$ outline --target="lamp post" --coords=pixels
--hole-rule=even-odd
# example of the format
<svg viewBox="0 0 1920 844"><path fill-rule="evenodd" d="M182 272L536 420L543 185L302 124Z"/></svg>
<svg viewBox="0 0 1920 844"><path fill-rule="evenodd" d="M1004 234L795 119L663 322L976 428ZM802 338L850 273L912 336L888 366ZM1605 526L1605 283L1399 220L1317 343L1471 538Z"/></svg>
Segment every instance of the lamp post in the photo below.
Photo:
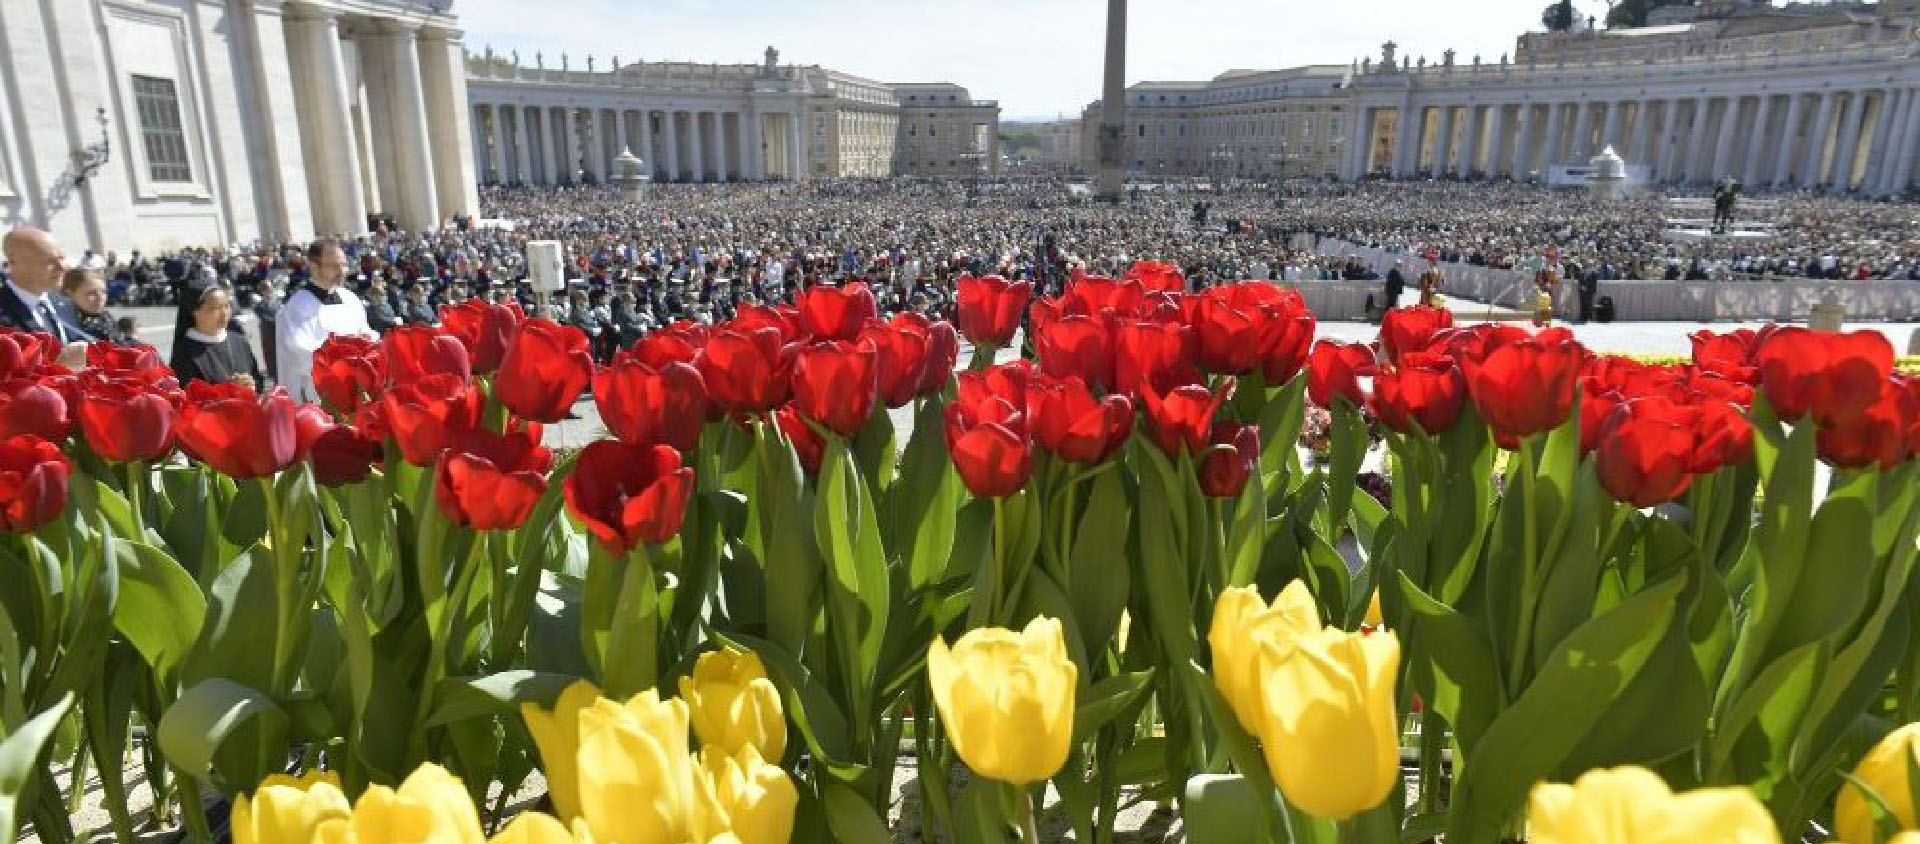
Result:
<svg viewBox="0 0 1920 844"><path fill-rule="evenodd" d="M73 152L73 162L74 174L70 180L73 187L78 188L83 186L108 163L111 153L110 136L108 132L109 121L106 109L102 107L96 111L96 121L100 128L99 140Z"/></svg>

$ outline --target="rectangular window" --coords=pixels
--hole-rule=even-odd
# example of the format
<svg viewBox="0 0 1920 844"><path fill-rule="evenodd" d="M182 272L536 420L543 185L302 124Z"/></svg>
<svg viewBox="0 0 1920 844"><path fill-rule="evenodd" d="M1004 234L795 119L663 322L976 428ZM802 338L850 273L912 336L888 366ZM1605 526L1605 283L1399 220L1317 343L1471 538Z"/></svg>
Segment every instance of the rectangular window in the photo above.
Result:
<svg viewBox="0 0 1920 844"><path fill-rule="evenodd" d="M135 75L132 80L139 121L151 179L157 182L192 182L192 174L188 149L182 123L176 84L172 79Z"/></svg>

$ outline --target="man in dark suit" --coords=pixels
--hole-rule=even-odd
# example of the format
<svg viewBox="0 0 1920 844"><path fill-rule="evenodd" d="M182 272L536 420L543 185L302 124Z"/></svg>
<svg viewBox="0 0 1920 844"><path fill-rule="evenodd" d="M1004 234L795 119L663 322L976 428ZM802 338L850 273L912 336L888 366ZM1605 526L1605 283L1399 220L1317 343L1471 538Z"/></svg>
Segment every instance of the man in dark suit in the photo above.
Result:
<svg viewBox="0 0 1920 844"><path fill-rule="evenodd" d="M74 369L74 363L83 364L87 334L75 324L61 316L54 304L53 292L57 289L65 269L64 258L59 246L47 232L27 225L8 232L0 242L0 249L8 263L9 276L0 288L0 325L23 331L43 332L55 336L66 346L61 355L61 362Z"/></svg>

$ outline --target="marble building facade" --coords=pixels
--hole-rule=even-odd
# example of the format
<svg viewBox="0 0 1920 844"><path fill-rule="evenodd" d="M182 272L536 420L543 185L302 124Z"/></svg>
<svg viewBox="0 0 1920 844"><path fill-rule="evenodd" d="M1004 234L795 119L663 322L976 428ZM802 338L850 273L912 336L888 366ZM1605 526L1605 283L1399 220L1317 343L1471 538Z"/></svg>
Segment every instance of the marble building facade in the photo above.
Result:
<svg viewBox="0 0 1920 844"><path fill-rule="evenodd" d="M468 128L461 34L445 0L0 0L0 114L0 225L35 224L49 229L71 249L158 249L365 232L371 215L386 215L405 228L419 229L478 209Z"/></svg>
<svg viewBox="0 0 1920 844"><path fill-rule="evenodd" d="M1556 166L1580 166L1609 144L1631 165L1643 165L1654 182L1701 184L1732 176L1751 186L1790 187L1883 196L1907 193L1920 175L1920 4L1913 0L1776 8L1728 0L1708 0L1692 11L1693 19L1637 29L1524 34L1512 59L1457 61L1451 50L1435 62L1398 55L1390 41L1379 55L1345 67L1323 66L1276 72L1331 80L1326 88L1250 83L1263 75L1236 71L1204 83L1143 83L1130 88L1129 159L1136 174L1274 176L1284 172L1273 132L1282 109L1319 104L1332 133L1309 165L1285 174L1345 178L1426 176L1536 178Z"/></svg>
<svg viewBox="0 0 1920 844"><path fill-rule="evenodd" d="M563 55L550 67L547 55L495 54L490 48L468 58L466 66L471 149L481 182L500 184L565 184L606 181L616 156L629 149L644 161L655 182L703 182L982 173L998 171L998 105L973 99L964 87L943 83L886 83L820 67L782 64L770 47L759 64L717 64L587 59L580 68Z"/></svg>

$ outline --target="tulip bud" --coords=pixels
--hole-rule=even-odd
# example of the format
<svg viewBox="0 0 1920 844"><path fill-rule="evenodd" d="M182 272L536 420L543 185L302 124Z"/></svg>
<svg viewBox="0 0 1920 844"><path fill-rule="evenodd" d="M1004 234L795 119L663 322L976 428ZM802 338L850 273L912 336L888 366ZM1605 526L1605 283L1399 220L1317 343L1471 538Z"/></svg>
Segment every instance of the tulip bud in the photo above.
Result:
<svg viewBox="0 0 1920 844"><path fill-rule="evenodd" d="M1233 710L1241 725L1250 732L1257 732L1261 711L1259 658L1270 645L1275 653L1284 653L1292 641L1321 629L1317 606L1303 581L1294 580L1268 605L1253 587L1236 587L1224 589L1217 600L1208 637L1215 685Z"/></svg>
<svg viewBox="0 0 1920 844"><path fill-rule="evenodd" d="M341 790L337 776L317 772L298 779L284 775L272 775L263 780L251 795L242 795L234 802L231 818L231 833L234 844L275 844L279 842L306 842L312 840L315 830L328 820L344 820L351 815L351 807Z"/></svg>
<svg viewBox="0 0 1920 844"><path fill-rule="evenodd" d="M691 676L680 679L680 695L690 708L693 730L703 745L720 748L728 755L737 755L747 746L756 749L761 757L778 762L785 750L786 726L779 692L766 675L764 665L756 653L729 648L700 655Z"/></svg>
<svg viewBox="0 0 1920 844"><path fill-rule="evenodd" d="M1398 639L1391 631L1360 634L1330 628L1299 636L1288 650L1286 644L1262 644L1258 730L1266 760L1282 792L1295 804L1312 815L1342 821L1383 802L1399 779L1399 746L1395 712L1395 682L1400 654Z"/></svg>
<svg viewBox="0 0 1920 844"><path fill-rule="evenodd" d="M580 815L577 758L580 745L580 713L601 698L600 689L590 682L582 680L574 683L563 691L552 710L544 710L530 703L523 704L521 708L523 719L537 746L553 806L558 817L570 821Z"/></svg>
<svg viewBox="0 0 1920 844"><path fill-rule="evenodd" d="M950 650L943 638L936 637L929 651L927 669L932 693L943 724L960 757L980 776L1019 786L1049 778L1065 764L1073 725L1077 668L1067 656L1062 625L1058 619L1036 617L1019 633L1001 628L981 628L966 633Z"/></svg>
<svg viewBox="0 0 1920 844"><path fill-rule="evenodd" d="M1650 844L1717 842L1740 844L1777 844L1781 839L1766 808L1744 787L1703 788L1675 795L1657 774L1638 766L1586 771L1573 784L1539 783L1532 792L1528 812L1528 840L1537 844L1610 844L1623 841Z"/></svg>
<svg viewBox="0 0 1920 844"><path fill-rule="evenodd" d="M429 763L421 766L396 789L378 785L370 787L355 804L346 835L339 836L321 832L318 837L327 841L349 841L355 844L483 844L485 837L470 795L461 781L437 765Z"/></svg>
<svg viewBox="0 0 1920 844"><path fill-rule="evenodd" d="M1908 829L1920 826L1920 816L1916 812L1908 775L1909 760L1920 761L1920 721L1897 728L1879 741L1859 762L1851 776L1873 790L1879 799L1894 816L1899 828ZM1843 782L1837 794L1834 813L1836 839L1849 842L1870 842L1875 840L1875 826L1870 802L1857 785Z"/></svg>
<svg viewBox="0 0 1920 844"><path fill-rule="evenodd" d="M489 840L489 844L576 844L576 839L566 826L551 816L537 812L526 812L516 816L497 834Z"/></svg>
<svg viewBox="0 0 1920 844"><path fill-rule="evenodd" d="M699 755L699 769L695 772L698 797L691 823L695 841L709 841L724 833L731 833L743 844L786 844L791 836L798 799L797 789L783 769L765 762L752 745L747 745L737 756L724 753L716 746L705 747Z"/></svg>
<svg viewBox="0 0 1920 844"><path fill-rule="evenodd" d="M579 712L578 768L580 813L595 840L620 844L681 844L689 839L689 823L695 800L693 765L688 746L689 718L687 704L678 700L661 700L656 689L638 694L623 704L601 699Z"/></svg>

